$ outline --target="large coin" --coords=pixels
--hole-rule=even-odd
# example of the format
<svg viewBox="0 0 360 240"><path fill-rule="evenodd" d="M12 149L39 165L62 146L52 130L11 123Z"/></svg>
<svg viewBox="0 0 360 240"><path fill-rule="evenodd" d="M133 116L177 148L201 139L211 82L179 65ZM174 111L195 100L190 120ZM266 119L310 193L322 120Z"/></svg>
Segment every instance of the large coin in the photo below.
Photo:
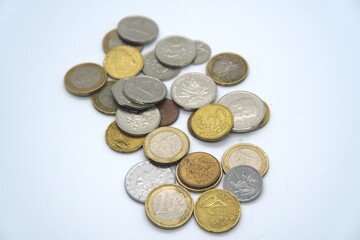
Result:
<svg viewBox="0 0 360 240"><path fill-rule="evenodd" d="M116 111L118 108L118 106L112 94L111 89L113 85L114 85L116 81L107 81L106 85L100 91L96 93L91 96L93 105L96 109L102 113L110 115L115 115Z"/></svg>
<svg viewBox="0 0 360 240"><path fill-rule="evenodd" d="M147 44L155 40L158 34L158 27L156 23L152 20L146 17L142 16L130 16L122 19L119 23L117 29L119 34L121 38L128 42L135 44Z"/></svg>
<svg viewBox="0 0 360 240"><path fill-rule="evenodd" d="M103 39L102 46L103 44L103 50L106 54L107 53L112 49L119 46L126 45L130 45L130 44L123 42L121 38L120 38L118 34L117 29L114 29L107 33ZM140 52L143 48L143 45L131 45L131 46L137 48Z"/></svg>
<svg viewBox="0 0 360 240"><path fill-rule="evenodd" d="M209 59L211 54L211 50L208 44L205 43L201 41L197 41L197 40L193 42L195 42L196 46L197 55L193 62L193 64L198 65L196 64L201 64L205 62Z"/></svg>
<svg viewBox="0 0 360 240"><path fill-rule="evenodd" d="M181 68L170 68L160 63L155 56L155 52L151 51L144 55L144 66L142 70L145 75L154 77L160 80L167 80L175 77L181 72Z"/></svg>

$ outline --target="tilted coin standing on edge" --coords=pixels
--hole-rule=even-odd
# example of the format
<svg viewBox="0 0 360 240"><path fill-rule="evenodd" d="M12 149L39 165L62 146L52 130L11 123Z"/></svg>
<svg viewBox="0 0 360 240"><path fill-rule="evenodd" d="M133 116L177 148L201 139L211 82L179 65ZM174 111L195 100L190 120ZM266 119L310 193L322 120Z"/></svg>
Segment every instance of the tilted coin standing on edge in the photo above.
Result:
<svg viewBox="0 0 360 240"><path fill-rule="evenodd" d="M129 45L136 48L140 51L142 50L144 46L142 45L132 45L128 43L126 43L120 38L116 29L110 31L104 36L102 44L104 53L107 53L112 49L119 46L125 45Z"/></svg>
<svg viewBox="0 0 360 240"><path fill-rule="evenodd" d="M155 106L159 109L161 116L161 121L159 125L160 127L172 125L178 118L179 114L179 108L175 103L175 102L171 100L166 98L166 99L157 105Z"/></svg>
<svg viewBox="0 0 360 240"><path fill-rule="evenodd" d="M204 63L205 62L210 58L211 54L211 50L209 46L209 45L204 42L196 40L194 42L196 46L197 55L192 64L196 64L195 65Z"/></svg>
<svg viewBox="0 0 360 240"><path fill-rule="evenodd" d="M107 81L106 85L98 92L92 95L91 97L93 105L99 112L110 115L115 115L116 112L118 108L118 105L115 100L111 91L112 86L114 85L116 81Z"/></svg>
<svg viewBox="0 0 360 240"><path fill-rule="evenodd" d="M175 77L181 72L181 68L171 68L164 65L159 62L156 57L154 51L153 51L146 53L144 56L144 65L142 71L145 75L154 77L160 80L167 80Z"/></svg>

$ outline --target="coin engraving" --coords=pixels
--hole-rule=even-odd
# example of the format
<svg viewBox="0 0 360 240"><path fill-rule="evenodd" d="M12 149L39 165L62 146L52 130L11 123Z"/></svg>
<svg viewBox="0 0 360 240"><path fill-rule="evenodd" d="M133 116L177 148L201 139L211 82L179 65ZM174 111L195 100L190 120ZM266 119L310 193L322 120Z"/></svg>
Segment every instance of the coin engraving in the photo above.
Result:
<svg viewBox="0 0 360 240"><path fill-rule="evenodd" d="M124 131L129 134L136 135L144 135L154 130L159 125L160 121L160 113L157 108L152 108L145 111L137 113L133 112L129 112L121 109L118 109L116 113L116 121L119 127Z"/></svg>
<svg viewBox="0 0 360 240"><path fill-rule="evenodd" d="M166 190L159 193L154 197L152 206L155 215L165 220L174 220L180 218L184 213L187 207L186 201L183 195L177 191L173 190Z"/></svg>
<svg viewBox="0 0 360 240"><path fill-rule="evenodd" d="M261 166L261 157L254 151L250 149L238 149L240 150L234 152L230 155L228 163L230 168L234 167L238 165L248 165L252 166L256 169L259 170Z"/></svg>
<svg viewBox="0 0 360 240"><path fill-rule="evenodd" d="M163 158L170 157L174 156L180 152L183 146L181 138L176 134L171 132L162 132L154 136L150 142L150 150L156 155Z"/></svg>

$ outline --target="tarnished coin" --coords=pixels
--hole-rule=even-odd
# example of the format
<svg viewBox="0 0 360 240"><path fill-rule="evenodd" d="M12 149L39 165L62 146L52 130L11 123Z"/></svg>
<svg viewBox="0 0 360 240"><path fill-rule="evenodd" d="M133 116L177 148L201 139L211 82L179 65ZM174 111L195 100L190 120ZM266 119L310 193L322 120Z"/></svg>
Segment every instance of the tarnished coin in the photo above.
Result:
<svg viewBox="0 0 360 240"><path fill-rule="evenodd" d="M102 88L105 84L107 79L107 75L103 68L97 64L91 63L84 63L75 66L69 70L66 74L64 79L65 87L69 92L75 95L82 96L88 96L92 94Z"/></svg>
<svg viewBox="0 0 360 240"><path fill-rule="evenodd" d="M222 97L218 102L218 103L228 107L233 114L234 118L234 126L232 130L234 132L247 132L256 129L264 118L265 114L265 109L264 102L256 95L252 93L244 91L235 91L227 94Z"/></svg>
<svg viewBox="0 0 360 240"><path fill-rule="evenodd" d="M230 110L226 107L222 105L218 104L209 104L202 107L195 112L194 113L191 119L190 126L194 134L198 139L206 141L216 141L221 139L231 132L232 127L233 129L234 120L233 116Z"/></svg>
<svg viewBox="0 0 360 240"><path fill-rule="evenodd" d="M265 175L267 171L269 166L269 162L267 154L259 147L255 145L251 144L237 144L232 146L226 150L222 157L222 167L225 173L226 173L232 168L239 165L248 165L253 167L259 172L261 176Z"/></svg>
<svg viewBox="0 0 360 240"><path fill-rule="evenodd" d="M147 44L153 42L156 38L158 34L158 26L153 20L143 16L129 16L122 19L118 24L117 31L121 38L128 42L135 44Z"/></svg>
<svg viewBox="0 0 360 240"><path fill-rule="evenodd" d="M207 75L209 75L217 84L222 85L234 85L244 80L248 73L248 67L247 63L244 58L237 54L231 53L220 53L220 54L213 56L209 61L206 68Z"/></svg>
<svg viewBox="0 0 360 240"><path fill-rule="evenodd" d="M225 232L235 227L238 222L240 218L241 213L240 204L236 197L228 191L221 189L213 189L205 192L201 194L195 204L194 215L196 221L200 227L207 231L217 233Z"/></svg>
<svg viewBox="0 0 360 240"><path fill-rule="evenodd" d="M256 199L260 194L262 189L263 183L262 179L258 171L254 168L250 166L246 165L241 165L231 168L227 173L224 178L223 187L234 194L240 202L248 202Z"/></svg>
<svg viewBox="0 0 360 240"><path fill-rule="evenodd" d="M159 126L161 127L164 126L168 126L172 124L178 119L179 113L179 107L171 100L166 98L166 99L157 105L156 106L159 110L160 111L161 119Z"/></svg>
<svg viewBox="0 0 360 240"><path fill-rule="evenodd" d="M205 43L201 41L196 41L198 40L194 41L196 46L196 50L197 54L195 60L194 58L193 64L198 65L196 64L201 64L205 62L209 59L211 54L211 50L208 44Z"/></svg>
<svg viewBox="0 0 360 240"><path fill-rule="evenodd" d="M111 89L113 85L114 85L116 81L107 81L106 85L98 92L92 95L92 102L94 107L99 111L105 114L111 115L115 115L116 111L118 108L118 106L112 94Z"/></svg>
<svg viewBox="0 0 360 240"><path fill-rule="evenodd" d="M115 121L111 123L106 131L105 138L107 143L109 147L115 151L119 152L123 152L127 153L136 151L137 150L142 147L145 138L143 137L136 137L130 136L120 131L120 130Z"/></svg>
<svg viewBox="0 0 360 240"><path fill-rule="evenodd" d="M201 73L191 72L182 75L176 78L172 84L171 89L171 96L173 100L180 106L186 110L192 111L212 102L215 100L217 92L217 87L215 83L211 79L205 75Z"/></svg>
<svg viewBox="0 0 360 240"><path fill-rule="evenodd" d="M187 38L180 36L170 36L160 40L157 44L155 50L155 54L157 59L163 64L170 67L184 67L192 63L196 56L196 47L195 43L191 40Z"/></svg>
<svg viewBox="0 0 360 240"><path fill-rule="evenodd" d="M107 73L112 77L116 79L120 79L127 78L135 76L142 70L143 64L143 58L139 50L133 47L123 45L115 48L114 48L107 53L104 60L104 67Z"/></svg>
<svg viewBox="0 0 360 240"><path fill-rule="evenodd" d="M265 101L263 101L265 108L265 115L261 122L260 123L257 129L260 129L265 126L268 122L270 118L270 109L268 105Z"/></svg>
<svg viewBox="0 0 360 240"><path fill-rule="evenodd" d="M161 119L159 110L156 108L150 108L150 109L137 113L133 112L129 112L121 109L118 109L116 113L116 122L120 129L129 134L137 136L141 135L145 135L157 128L159 124Z"/></svg>
<svg viewBox="0 0 360 240"><path fill-rule="evenodd" d="M149 161L144 161L139 163L138 163L131 168L128 172L125 178L125 187L127 192L131 198L137 201L141 202L145 202L145 199L149 192L156 187L165 184L175 184L176 180L175 176L171 168L157 166Z"/></svg>
<svg viewBox="0 0 360 240"><path fill-rule="evenodd" d="M191 197L188 191L182 187L177 185L168 184L162 185L152 190L148 195L145 201L145 210L148 217L155 225L161 228L170 229L179 227L185 224L189 220L192 215L193 211L193 202Z"/></svg>
<svg viewBox="0 0 360 240"><path fill-rule="evenodd" d="M155 52L151 51L144 55L144 66L142 70L145 75L154 77L160 80L167 80L175 77L181 72L181 68L171 68L164 65L159 62L155 56Z"/></svg>
<svg viewBox="0 0 360 240"><path fill-rule="evenodd" d="M143 49L143 45L132 45L128 43L123 42L123 41L119 36L117 30L118 29L115 29L108 32L103 39L102 46L103 44L103 50L106 54L107 53L112 49L119 46L125 45L129 45L136 48L140 51Z"/></svg>
<svg viewBox="0 0 360 240"><path fill-rule="evenodd" d="M189 140L185 133L179 129L172 127L160 127L148 134L145 139L144 146L144 152L147 157L156 162L162 164L168 164L173 163L178 161L185 156L189 149Z"/></svg>

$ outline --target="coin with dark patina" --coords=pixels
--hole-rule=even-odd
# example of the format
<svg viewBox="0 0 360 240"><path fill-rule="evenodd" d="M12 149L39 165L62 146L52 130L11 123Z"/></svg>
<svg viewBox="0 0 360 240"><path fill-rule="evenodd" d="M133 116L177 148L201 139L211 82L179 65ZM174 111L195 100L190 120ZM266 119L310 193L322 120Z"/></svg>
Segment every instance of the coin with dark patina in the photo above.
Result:
<svg viewBox="0 0 360 240"><path fill-rule="evenodd" d="M174 123L177 119L179 115L179 108L175 103L175 102L169 99L166 99L156 106L159 109L161 117L161 121L159 126L168 126Z"/></svg>

